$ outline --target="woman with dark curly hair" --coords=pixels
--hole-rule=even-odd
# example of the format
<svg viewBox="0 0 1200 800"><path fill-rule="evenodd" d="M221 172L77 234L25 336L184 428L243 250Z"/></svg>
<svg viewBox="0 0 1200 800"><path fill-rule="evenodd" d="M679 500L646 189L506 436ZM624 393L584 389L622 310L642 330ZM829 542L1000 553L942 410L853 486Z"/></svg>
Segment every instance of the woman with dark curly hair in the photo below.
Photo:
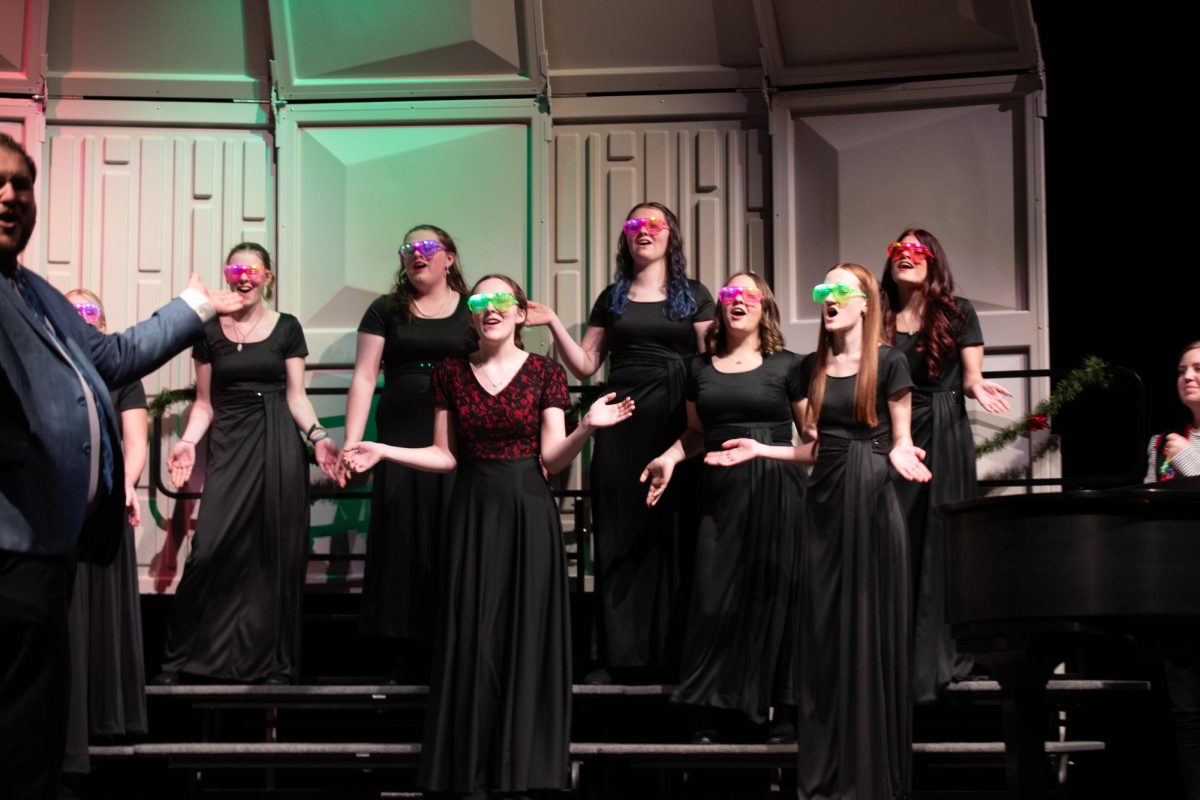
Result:
<svg viewBox="0 0 1200 800"><path fill-rule="evenodd" d="M399 249L400 267L392 292L373 301L358 328L355 369L347 397L345 432L347 446L362 440L381 367L386 377L375 414L378 441L392 446L423 447L432 444L433 416L431 377L434 366L446 357L463 357L475 350L466 301L467 291L455 241L448 232L437 226L422 224L408 230ZM359 630L392 644L389 658L393 681L422 683L427 679L432 617L425 611L432 588L436 542L453 484L453 474L428 474L387 460L373 469L371 509Z"/></svg>
<svg viewBox="0 0 1200 800"><path fill-rule="evenodd" d="M807 391L801 378L801 357L784 349L777 304L766 280L752 273L738 273L718 293L721 309L708 333L708 353L693 359L687 390L688 429L666 451L648 464L641 478L650 482L647 503L653 506L671 480L675 468L686 459L705 451L693 589L683 651L681 678L672 700L700 708L694 740L705 743L722 739L747 721L764 724L772 707L776 710L768 739L777 743L794 740L795 677L798 672L796 645L799 633L798 583L801 536L805 526L805 478L796 461L811 461L811 445L793 446L793 424L802 425L801 403Z"/></svg>
<svg viewBox="0 0 1200 800"><path fill-rule="evenodd" d="M964 398L973 396L987 412L1002 413L1008 409L1010 393L998 384L982 378L983 339L977 314L968 299L954 296L954 280L944 250L934 235L922 229L908 229L888 247L888 259L881 282L885 339L906 355L914 386L912 396L912 436L914 444L928 453L925 462L934 476L928 484L907 482L897 485L897 493L908 522L914 598L914 660L912 672L915 701L923 703L934 701L941 687L970 673L973 661L968 654L958 654L945 622L944 535L939 505L977 496L974 444Z"/></svg>
<svg viewBox="0 0 1200 800"><path fill-rule="evenodd" d="M611 355L605 388L633 398L640 410L631 423L598 433L591 463L599 612L598 660L601 667L584 678L586 682L608 683L613 669L626 670L625 680L672 677L677 665L691 571L690 553L698 519L694 500L699 489L698 464L684 465L657 506L648 509L639 476L643 468L681 435L687 426L684 391L690 359L704 349L703 340L715 312L711 295L701 283L688 279L682 239L676 214L660 203L640 203L628 213L617 243L617 276L594 303L581 344L575 342L551 308L531 302L529 324L549 326L561 359L577 378L591 377Z"/></svg>

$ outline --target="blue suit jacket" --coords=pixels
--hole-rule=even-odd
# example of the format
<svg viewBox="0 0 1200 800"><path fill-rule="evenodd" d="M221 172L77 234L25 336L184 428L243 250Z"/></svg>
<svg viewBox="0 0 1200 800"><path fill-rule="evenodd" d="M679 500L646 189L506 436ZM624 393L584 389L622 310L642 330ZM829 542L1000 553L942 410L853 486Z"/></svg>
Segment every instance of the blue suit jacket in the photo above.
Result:
<svg viewBox="0 0 1200 800"><path fill-rule="evenodd" d="M176 299L125 333L105 335L86 324L66 298L38 275L27 272L28 281L82 372L86 373L96 393L114 450L113 491L105 493L102 479L93 513L87 516L87 494L91 457L87 403L76 374L51 337L7 279L0 275L0 549L48 555L69 553L83 534L91 560L111 560L123 528L123 463L117 421L106 387L118 388L152 371L203 335L203 326L198 315L186 302Z"/></svg>

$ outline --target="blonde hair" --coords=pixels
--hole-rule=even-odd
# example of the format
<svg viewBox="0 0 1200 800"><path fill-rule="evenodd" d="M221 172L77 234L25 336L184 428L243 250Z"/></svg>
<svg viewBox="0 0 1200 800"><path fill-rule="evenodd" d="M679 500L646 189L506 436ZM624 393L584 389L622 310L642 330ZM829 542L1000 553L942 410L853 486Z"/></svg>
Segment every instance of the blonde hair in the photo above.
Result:
<svg viewBox="0 0 1200 800"><path fill-rule="evenodd" d="M827 273L839 269L853 273L867 296L862 328L862 346L856 383L854 420L872 427L878 424L878 416L876 412L876 392L878 376L878 350L882 340L882 315L879 286L872 274L860 265L852 263L839 263L830 268ZM815 354L815 368L810 379L808 415L810 423L815 424L819 419L825 391L827 358L830 347L830 335L822 323L819 330L817 348Z"/></svg>
<svg viewBox="0 0 1200 800"><path fill-rule="evenodd" d="M82 288L76 288L65 293L65 296L78 295L85 297L89 301L97 306L100 310L100 316L97 322L97 329L102 331L106 330L107 326L106 316L103 304L99 296L90 290Z"/></svg>

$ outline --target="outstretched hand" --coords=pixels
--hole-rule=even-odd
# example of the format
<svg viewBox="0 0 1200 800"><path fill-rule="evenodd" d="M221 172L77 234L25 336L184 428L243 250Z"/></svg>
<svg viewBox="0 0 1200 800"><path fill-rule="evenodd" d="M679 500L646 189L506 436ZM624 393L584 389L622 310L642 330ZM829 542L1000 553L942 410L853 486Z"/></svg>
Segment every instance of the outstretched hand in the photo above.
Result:
<svg viewBox="0 0 1200 800"><path fill-rule="evenodd" d="M611 427L620 423L631 417L635 409L635 404L632 398L627 397L618 402L613 402L616 397L616 392L611 392L596 400L589 409L583 421L590 429Z"/></svg>
<svg viewBox="0 0 1200 800"><path fill-rule="evenodd" d="M546 305L531 300L528 301L525 324L529 326L542 326L550 324L557 318L557 314L553 309Z"/></svg>
<svg viewBox="0 0 1200 800"><path fill-rule="evenodd" d="M317 442L314 446L316 461L322 472L335 481L339 481L340 455L338 447L332 439L328 437Z"/></svg>
<svg viewBox="0 0 1200 800"><path fill-rule="evenodd" d="M746 438L738 438L722 442L722 449L708 452L704 457L704 464L712 466L731 466L742 463L758 457L758 444L755 440Z"/></svg>
<svg viewBox="0 0 1200 800"><path fill-rule="evenodd" d="M981 407L990 413L997 414L1004 413L1010 409L1010 404L1006 398L1012 397L1012 393L997 382L981 379L972 388L972 394Z"/></svg>
<svg viewBox="0 0 1200 800"><path fill-rule="evenodd" d="M361 473L367 471L381 460L384 446L375 442L364 441L347 445L342 451L341 460L352 472Z"/></svg>
<svg viewBox="0 0 1200 800"><path fill-rule="evenodd" d="M180 489L188 482L195 462L195 447L193 443L180 440L172 448L168 456L167 465L174 488Z"/></svg>
<svg viewBox="0 0 1200 800"><path fill-rule="evenodd" d="M125 487L125 504L127 520L132 527L137 527L140 523L140 504L134 484L130 482L126 482Z"/></svg>
<svg viewBox="0 0 1200 800"><path fill-rule="evenodd" d="M675 461L666 455L660 455L649 463L643 470L639 478L640 483L649 483L646 504L649 508L655 506L665 491L672 477Z"/></svg>
<svg viewBox="0 0 1200 800"><path fill-rule="evenodd" d="M924 450L911 444L904 444L893 447L889 453L889 458L893 466L899 474L907 480L924 483L929 481L932 476L930 470L922 463L926 454Z"/></svg>
<svg viewBox="0 0 1200 800"><path fill-rule="evenodd" d="M191 273L189 280L189 288L199 291L205 295L217 314L225 315L240 311L244 306L243 296L239 293L231 290L209 290L204 284L200 277L195 273Z"/></svg>

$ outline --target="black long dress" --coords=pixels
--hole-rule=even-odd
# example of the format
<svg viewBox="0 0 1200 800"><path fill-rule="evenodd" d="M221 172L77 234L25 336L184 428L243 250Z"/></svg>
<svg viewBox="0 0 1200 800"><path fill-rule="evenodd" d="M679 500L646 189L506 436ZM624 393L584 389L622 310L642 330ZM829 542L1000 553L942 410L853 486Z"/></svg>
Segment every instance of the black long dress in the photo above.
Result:
<svg viewBox="0 0 1200 800"><path fill-rule="evenodd" d="M433 622L427 611L432 592L436 543L453 486L453 474L435 474L416 470L385 460L372 470L372 498L360 617L361 633L428 643ZM434 365L446 357L464 357L477 347L469 329L469 312L463 299L451 316L441 319L409 318L390 307L390 298L385 296L370 304L357 331L384 338L382 362L385 383L374 414L379 442L404 447L424 447L432 444L433 411L430 380Z"/></svg>
<svg viewBox="0 0 1200 800"><path fill-rule="evenodd" d="M880 424L872 428L854 420L854 394L858 376L828 377L819 422L819 450L809 485L809 504L814 524L801 541L802 583L798 727L800 799L888 800L908 795L911 769L910 614L909 564L904 519L889 478L891 437L887 397L911 385L903 355L890 346L880 346L876 408ZM805 385L815 363L814 355L804 359Z"/></svg>
<svg viewBox="0 0 1200 800"><path fill-rule="evenodd" d="M672 699L693 705L739 710L755 723L765 721L770 706L795 705L796 641L799 635L799 561L805 509L805 479L800 465L760 458L730 467L704 466L700 501L702 513L698 532L693 587L682 658L681 681ZM688 399L693 401L704 428L706 451L719 450L725 440L747 437L766 444L791 445L793 428L792 402L806 396L799 356L786 350L764 356L763 364L753 371L727 374L716 370L709 355L694 358L688 385Z"/></svg>
<svg viewBox="0 0 1200 800"><path fill-rule="evenodd" d="M286 403L286 359L308 355L303 332L295 317L282 313L267 339L244 344L242 349L224 336L217 318L206 325L206 338L192 349L195 361L212 364L211 392L214 417L209 433L206 477L196 530L168 621L163 670L251 683L276 674L295 679L299 672L300 613L307 559L309 527L308 468L304 444Z"/></svg>
<svg viewBox="0 0 1200 800"><path fill-rule="evenodd" d="M446 525L439 574L432 673L418 784L430 790L464 793L480 791L512 792L567 788L571 689L569 597L566 565L559 514L538 460L542 409L569 407L564 368L552 361L532 353L509 384L494 397L481 387L466 359L448 358L435 368L433 379L434 405L450 409L457 433L458 468Z"/></svg>
<svg viewBox="0 0 1200 800"><path fill-rule="evenodd" d="M606 666L676 668L686 612L698 513L694 500L699 490L699 464L681 464L663 496L653 510L645 507L646 486L638 481L642 468L677 439L686 427L685 388L689 362L698 351L694 324L711 320L715 311L711 295L700 282L688 281L698 310L690 317L673 321L665 315L666 302L630 302L621 316L611 310L612 285L603 291L594 305L587 325L604 327L609 355L609 369L605 389L635 400L638 412L622 425L596 432L590 475L595 531L595 565L599 605L599 658Z"/></svg>
<svg viewBox="0 0 1200 800"><path fill-rule="evenodd" d="M106 567L78 562L68 622L71 651L71 694L68 741L64 770L70 772L89 771L88 746L89 736L120 736L145 733L147 728L142 630L136 548L133 528L127 521L114 561ZM120 430L120 416L124 411L148 408L143 384L136 382L110 394Z"/></svg>
<svg viewBox="0 0 1200 800"><path fill-rule="evenodd" d="M935 509L944 504L974 497L978 494L974 443L963 394L963 371L959 349L984 344L977 314L968 299L958 297L959 314L954 327L955 349L950 353L935 376L930 376L925 353L919 350L919 335L897 331L896 346L906 357L914 385L912 397L912 437L915 445L926 451L925 464L934 475L928 484L900 481L895 489L908 523L914 597L913 691L916 702L934 702L940 687L970 674L974 659L968 654L958 653L945 621L945 543L942 515Z"/></svg>

